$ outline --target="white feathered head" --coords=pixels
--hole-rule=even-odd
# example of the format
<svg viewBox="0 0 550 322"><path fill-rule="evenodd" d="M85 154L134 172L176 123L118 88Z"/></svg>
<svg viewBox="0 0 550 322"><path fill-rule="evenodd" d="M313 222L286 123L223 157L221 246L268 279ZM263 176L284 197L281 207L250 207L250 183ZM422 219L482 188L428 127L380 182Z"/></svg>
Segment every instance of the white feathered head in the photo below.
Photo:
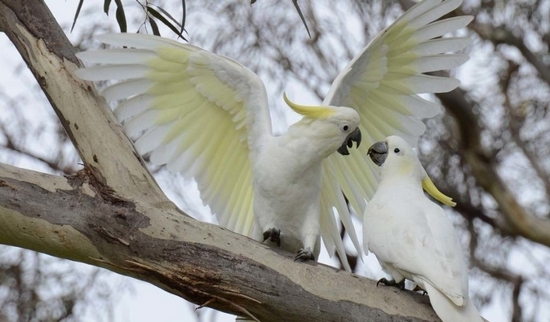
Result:
<svg viewBox="0 0 550 322"><path fill-rule="evenodd" d="M391 171L399 174L416 176L421 180L423 189L434 198L444 204L452 207L456 205L451 198L440 192L429 177L410 145L403 139L397 136L388 136L385 141L381 141L374 144L369 148L368 153L373 162L379 166L386 168L385 171Z"/></svg>
<svg viewBox="0 0 550 322"><path fill-rule="evenodd" d="M300 129L305 130L304 134L320 141L326 148L329 153L336 151L343 155L349 155L348 148L352 147L355 141L358 148L361 142L361 132L359 128L360 121L359 114L354 109L346 107L322 106L311 106L299 105L289 100L285 93L283 97L286 103L297 113L305 117L299 122L298 126L303 125Z"/></svg>

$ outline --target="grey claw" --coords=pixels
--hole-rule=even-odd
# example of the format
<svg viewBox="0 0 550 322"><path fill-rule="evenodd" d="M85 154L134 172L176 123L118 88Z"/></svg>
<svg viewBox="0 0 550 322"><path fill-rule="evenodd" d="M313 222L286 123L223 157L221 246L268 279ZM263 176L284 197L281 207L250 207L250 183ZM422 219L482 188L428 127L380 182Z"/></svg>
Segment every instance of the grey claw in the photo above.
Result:
<svg viewBox="0 0 550 322"><path fill-rule="evenodd" d="M307 248L301 248L297 253L295 256L294 261L300 260L304 261L311 260L315 260L315 257L313 253L309 247Z"/></svg>
<svg viewBox="0 0 550 322"><path fill-rule="evenodd" d="M277 229L273 227L263 233L263 241L265 241L269 238L271 242L275 242L276 243L279 248L281 244L281 242L280 236L281 230L279 229Z"/></svg>
<svg viewBox="0 0 550 322"><path fill-rule="evenodd" d="M394 280L387 280L386 278L382 278L377 281L376 285L378 288L379 283L381 283L387 286L391 286L399 288L400 290L404 290L405 286L405 282L404 278L401 282L397 282Z"/></svg>

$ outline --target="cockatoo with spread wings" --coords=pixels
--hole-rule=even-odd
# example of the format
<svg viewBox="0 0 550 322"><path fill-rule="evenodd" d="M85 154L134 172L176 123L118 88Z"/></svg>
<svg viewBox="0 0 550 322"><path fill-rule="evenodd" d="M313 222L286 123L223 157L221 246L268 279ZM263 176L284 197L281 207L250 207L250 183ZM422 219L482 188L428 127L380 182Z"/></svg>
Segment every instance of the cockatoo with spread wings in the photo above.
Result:
<svg viewBox="0 0 550 322"><path fill-rule="evenodd" d="M440 112L440 106L421 98L418 94L450 91L458 86L458 81L448 77L429 76L422 73L454 68L467 60L467 55L447 53L465 48L470 42L465 38L439 38L444 34L463 28L471 21L471 17L464 16L435 21L458 7L463 0L425 0L414 6L374 39L362 52L355 57L334 82L322 106L305 106L294 103L284 96L285 102L304 118L290 126L285 134L273 136L266 92L259 77L234 60L211 53L194 46L154 36L135 34L110 34L99 37L104 43L125 48L84 52L77 54L81 60L101 65L77 70L77 75L86 80L124 80L105 89L102 93L108 101L122 100L114 111L141 154L150 154L151 163L166 166L170 170L197 181L201 198L217 217L219 224L234 231L296 253L296 259L314 259L319 255L321 236L330 255L337 251L346 269L350 270L335 215L336 210L356 249L361 250L344 196L358 213L362 213L376 186L376 169L367 162L365 147L392 134L399 134L413 145L426 128L419 119L432 117ZM360 132L367 143L359 146ZM347 151L356 142L359 150Z"/></svg>
<svg viewBox="0 0 550 322"><path fill-rule="evenodd" d="M399 136L390 136L386 140L373 144L368 153L374 163L381 167L381 181L375 194L364 212L364 244L366 254L369 250L376 255L382 267L395 280L389 281L384 278L379 281L387 285L400 285L406 279L416 282L418 286L427 291L432 305L438 316L445 322L481 322L482 318L468 295L468 270L460 243L452 224L441 207L426 197L423 190L425 190L437 200L449 206L456 205L452 200L437 190L410 146Z"/></svg>

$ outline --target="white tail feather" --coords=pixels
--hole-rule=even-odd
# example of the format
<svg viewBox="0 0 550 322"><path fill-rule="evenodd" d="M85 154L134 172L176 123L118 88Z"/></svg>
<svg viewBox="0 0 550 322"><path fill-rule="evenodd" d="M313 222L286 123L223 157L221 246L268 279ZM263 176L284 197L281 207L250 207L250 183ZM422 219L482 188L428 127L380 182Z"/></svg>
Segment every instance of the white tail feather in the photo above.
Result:
<svg viewBox="0 0 550 322"><path fill-rule="evenodd" d="M466 304L463 306L457 306L445 295L428 283L424 283L425 289L428 293L432 307L439 317L444 322L481 322L483 321L477 309L470 299L466 299Z"/></svg>

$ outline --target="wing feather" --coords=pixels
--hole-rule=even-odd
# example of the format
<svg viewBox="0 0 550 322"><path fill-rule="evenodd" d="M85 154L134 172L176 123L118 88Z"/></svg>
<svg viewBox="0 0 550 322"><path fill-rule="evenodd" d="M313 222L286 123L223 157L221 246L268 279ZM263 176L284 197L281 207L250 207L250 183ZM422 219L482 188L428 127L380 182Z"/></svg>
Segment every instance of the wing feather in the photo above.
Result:
<svg viewBox="0 0 550 322"><path fill-rule="evenodd" d="M145 77L148 70L147 66L137 64L119 65L112 64L110 65L104 65L89 67L85 69L81 69L74 72L79 76L84 79L92 81L111 80L128 79L132 79Z"/></svg>
<svg viewBox="0 0 550 322"><path fill-rule="evenodd" d="M414 33L412 37L419 42L425 41L437 37L439 37L445 34L465 27L471 22L472 18L471 16L460 16L446 19L436 22L430 24Z"/></svg>
<svg viewBox="0 0 550 322"><path fill-rule="evenodd" d="M376 167L366 156L368 147L390 135L398 135L415 147L419 137L426 129L421 119L436 116L441 110L441 106L420 97L419 94L446 92L454 89L459 85L459 81L453 78L422 74L425 73L454 68L464 63L469 58L465 55L448 53L463 49L470 43L470 39L459 37L439 38L445 34L463 28L473 19L469 16L461 16L435 21L461 5L462 0L425 0L416 4L376 37L363 51L354 58L336 79L323 103L332 106L347 106L356 109L361 117L360 129L363 136L363 144L349 156L343 157L335 154L324 160L323 175L323 196L328 196L330 192L336 193L343 192L355 212L363 215L367 201L372 197L377 186L378 176ZM329 238L336 238L332 232L333 226L327 227L330 221L322 219L321 228L326 245ZM337 201L333 198L324 201L322 216L334 216L332 210ZM341 220L349 223L350 212L337 210ZM332 249L338 251L338 240L329 240Z"/></svg>
<svg viewBox="0 0 550 322"><path fill-rule="evenodd" d="M417 45L413 50L414 53L420 57L437 55L445 52L449 52L461 50L467 47L471 42L470 38L454 37L450 37L446 38L440 38L429 40L423 43Z"/></svg>
<svg viewBox="0 0 550 322"><path fill-rule="evenodd" d="M440 70L451 69L459 66L466 62L470 58L466 55L458 54L454 55L448 54L450 55L443 55L425 56L420 58L415 62L414 67L415 71L420 73L431 72Z"/></svg>
<svg viewBox="0 0 550 322"><path fill-rule="evenodd" d="M110 102L141 94L148 91L155 83L151 81L146 79L134 79L127 81L123 82L110 86L101 92L105 99Z"/></svg>
<svg viewBox="0 0 550 322"><path fill-rule="evenodd" d="M91 51L81 52L77 55L81 60L86 61L90 63L105 64L140 64L144 61L155 57L155 54L149 50L139 49L106 49L99 51Z"/></svg>
<svg viewBox="0 0 550 322"><path fill-rule="evenodd" d="M77 75L86 80L119 80L120 82L106 88L102 93L109 101L122 100L115 109L115 113L130 137L134 138L136 149L142 154L149 153L151 162L160 165L165 164L170 171L181 172L185 178L194 178L197 182L203 202L209 206L222 225L241 234L250 235L252 225L252 189L251 158L255 157L272 134L265 88L256 75L233 60L207 52L196 47L160 37L137 34L111 34L98 37L105 43L126 48L94 51L77 54L80 59L101 65L78 70Z"/></svg>
<svg viewBox="0 0 550 322"><path fill-rule="evenodd" d="M332 257L337 250L344 268L348 271L352 271L347 259L343 241L340 236L339 229L335 218L334 207L337 210L339 215L346 213L345 217L350 218L349 222L345 221L344 226L349 234L355 247L360 247L356 249L361 249L355 234L355 230L351 221L351 217L349 214L349 210L341 193L341 192L335 184L328 187L324 187L321 191L321 214L320 219L321 235L328 253ZM330 171L328 168L322 173L325 174Z"/></svg>

